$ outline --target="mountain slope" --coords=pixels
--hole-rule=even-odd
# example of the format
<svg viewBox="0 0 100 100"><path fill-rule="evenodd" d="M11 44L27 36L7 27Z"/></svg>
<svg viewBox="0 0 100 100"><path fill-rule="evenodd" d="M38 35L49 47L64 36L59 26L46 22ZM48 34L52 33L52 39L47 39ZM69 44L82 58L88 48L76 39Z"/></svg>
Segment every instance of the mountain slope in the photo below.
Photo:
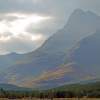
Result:
<svg viewBox="0 0 100 100"><path fill-rule="evenodd" d="M15 53L11 53L11 54L4 55L0 55L0 71L4 70L4 69L8 68L8 67L13 65L15 61L17 61L21 56Z"/></svg>
<svg viewBox="0 0 100 100"><path fill-rule="evenodd" d="M68 85L61 86L53 89L51 90L56 91L68 91L77 92L81 93L83 91L87 92L85 91L89 92L92 91L92 92L97 90L99 93L100 89L99 91L100 87L100 81L96 81L92 83L91 82L89 83L82 84L80 83Z"/></svg>
<svg viewBox="0 0 100 100"><path fill-rule="evenodd" d="M97 79L98 80L100 80L100 45L99 47L100 43L100 31L97 31L96 33L85 38L79 42L78 43L78 47L76 44L75 48L72 48L72 49L69 55L71 55L67 58L70 62L67 64L65 64L56 68L55 68L50 71L50 70L45 73L43 73L38 77L31 79L33 81L31 81L27 80L27 82L29 81L29 85L31 86L35 84L41 84L45 88L59 86L65 84L73 83L77 82L81 82L81 80L84 84L84 81L88 81L92 80L93 81Z"/></svg>
<svg viewBox="0 0 100 100"><path fill-rule="evenodd" d="M20 87L14 85L8 84L0 84L0 89L8 90L19 91L28 91L32 89Z"/></svg>
<svg viewBox="0 0 100 100"><path fill-rule="evenodd" d="M70 58L85 70L85 72L90 73L96 77L99 77L100 79L99 75L100 76L99 72L100 74L100 45L99 47L100 43L100 31L97 31L95 34L88 37L84 39L80 42L80 45L77 49L73 50L72 57Z"/></svg>

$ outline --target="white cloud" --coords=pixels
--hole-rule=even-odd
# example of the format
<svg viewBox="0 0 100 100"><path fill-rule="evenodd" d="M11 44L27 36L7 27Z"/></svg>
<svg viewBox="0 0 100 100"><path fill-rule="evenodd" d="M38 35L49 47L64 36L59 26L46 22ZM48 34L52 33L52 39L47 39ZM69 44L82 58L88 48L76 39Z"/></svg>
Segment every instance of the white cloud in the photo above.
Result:
<svg viewBox="0 0 100 100"><path fill-rule="evenodd" d="M43 22L41 21L46 21L44 20L50 19L50 17L46 17L37 15L33 15L29 14L29 15L22 14L12 13L13 14L8 14L5 16L11 16L12 17L13 16L18 18L12 21L11 21L7 20L9 21L5 20L5 19L0 22L0 33L9 32L15 35L25 33L28 27L29 27L32 23L34 28L35 25L39 25L39 23Z"/></svg>
<svg viewBox="0 0 100 100"><path fill-rule="evenodd" d="M13 20L9 20L5 19L5 18L0 21L0 51L1 49L0 54L9 53L7 52L12 52L23 53L32 51L37 48L43 43L46 38L44 34L37 32L36 34L33 29L33 32L29 32L28 29L30 26L31 25L33 26L30 28L33 28L37 26L38 27L40 23L44 23L43 22L50 19L50 17L46 16L41 16L34 14L29 14L13 13L8 13L4 16L12 17L16 17L17 18Z"/></svg>
<svg viewBox="0 0 100 100"><path fill-rule="evenodd" d="M0 36L0 54L4 54L12 52L23 53L30 52L34 50L40 46L45 40L45 37L41 34L37 34L37 35L26 33L27 34L22 34L14 36L13 35L9 36Z"/></svg>

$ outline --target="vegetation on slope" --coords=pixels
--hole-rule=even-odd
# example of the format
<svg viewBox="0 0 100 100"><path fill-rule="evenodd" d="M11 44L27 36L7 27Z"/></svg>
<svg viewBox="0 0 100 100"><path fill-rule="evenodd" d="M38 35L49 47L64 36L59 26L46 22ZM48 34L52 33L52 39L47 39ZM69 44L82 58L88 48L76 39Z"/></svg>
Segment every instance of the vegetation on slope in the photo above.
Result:
<svg viewBox="0 0 100 100"><path fill-rule="evenodd" d="M47 90L37 90L39 91L32 90L29 91L25 90L27 91L23 90L20 91L16 90L17 91L13 90L4 90L2 87L0 90L0 98L8 98L12 99L15 98L13 99L20 98L71 98L75 97L73 98L77 97L82 98L82 97L95 98L100 98L100 82L94 82L96 83L81 84L75 84L62 86L60 87Z"/></svg>

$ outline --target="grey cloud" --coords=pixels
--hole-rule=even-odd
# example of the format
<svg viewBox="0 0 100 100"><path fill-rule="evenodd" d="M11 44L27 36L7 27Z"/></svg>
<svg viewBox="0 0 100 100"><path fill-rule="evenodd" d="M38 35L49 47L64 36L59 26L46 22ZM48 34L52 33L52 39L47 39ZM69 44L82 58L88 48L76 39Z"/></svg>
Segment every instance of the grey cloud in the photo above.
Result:
<svg viewBox="0 0 100 100"><path fill-rule="evenodd" d="M12 36L12 33L6 32L8 33L0 33L0 37L3 37L1 36L5 37Z"/></svg>
<svg viewBox="0 0 100 100"><path fill-rule="evenodd" d="M24 35L24 38L15 37L11 37L11 39L9 40L4 41L0 41L0 54L2 54L12 52L23 53L30 52L36 49L37 48L43 43L44 39L39 41L33 41L30 39L26 37L28 36L25 37Z"/></svg>
<svg viewBox="0 0 100 100"><path fill-rule="evenodd" d="M0 14L0 21L4 20L8 21L12 21L18 19L18 17L12 16L6 16L6 14Z"/></svg>
<svg viewBox="0 0 100 100"><path fill-rule="evenodd" d="M14 12L29 13L34 13L42 15L46 15L55 16L60 19L57 21L59 21L66 18L67 20L67 15L71 14L68 12L72 11L73 7L73 5L72 0L0 0L0 13ZM37 1L39 2L36 2Z"/></svg>
<svg viewBox="0 0 100 100"><path fill-rule="evenodd" d="M33 4L32 1L33 0L26 0L23 2L20 1L22 0L0 0L0 12L11 12L20 11L29 10L30 11L33 5L31 4ZM29 7L29 5L30 5L30 6Z"/></svg>
<svg viewBox="0 0 100 100"><path fill-rule="evenodd" d="M32 34L32 33L35 34L41 33L47 37L50 36L55 32L63 26L61 26L59 25L59 21L58 21L54 19L49 19L51 20L47 20L42 23L39 24L37 28L37 26L34 26L34 24L31 24L27 30L29 32ZM61 23L63 24L62 21Z"/></svg>
<svg viewBox="0 0 100 100"><path fill-rule="evenodd" d="M91 9L95 11L100 11L100 0L0 0L0 12L17 12L32 13L46 14L49 15L47 14L54 15L59 17L63 16L62 17L66 16L65 17L70 14L71 11L76 8L80 8L87 9L91 10Z"/></svg>

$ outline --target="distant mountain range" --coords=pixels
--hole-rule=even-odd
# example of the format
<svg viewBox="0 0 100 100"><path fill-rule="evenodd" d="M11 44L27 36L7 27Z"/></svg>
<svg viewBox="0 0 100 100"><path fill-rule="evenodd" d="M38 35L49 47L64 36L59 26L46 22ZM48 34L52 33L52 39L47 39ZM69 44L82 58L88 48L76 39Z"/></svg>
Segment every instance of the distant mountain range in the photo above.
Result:
<svg viewBox="0 0 100 100"><path fill-rule="evenodd" d="M100 26L100 16L97 15L89 11L86 12L80 9L76 9L71 15L67 23L64 27L64 28L58 31L52 36L47 40L45 42L42 46L35 51L30 53L20 55L15 53L12 53L8 55L2 56L0 56L0 72L1 70L0 77L0 82L3 83L7 83L16 85L20 86L40 88L47 88L64 85L64 84L75 83L82 81L100 79L100 66L99 68L100 62L100 52L99 54L100 48L99 46L100 42L100 30L99 32Z"/></svg>
<svg viewBox="0 0 100 100"><path fill-rule="evenodd" d="M12 91L31 91L31 89L22 87L14 86L16 85L6 84L0 84L0 89Z"/></svg>

